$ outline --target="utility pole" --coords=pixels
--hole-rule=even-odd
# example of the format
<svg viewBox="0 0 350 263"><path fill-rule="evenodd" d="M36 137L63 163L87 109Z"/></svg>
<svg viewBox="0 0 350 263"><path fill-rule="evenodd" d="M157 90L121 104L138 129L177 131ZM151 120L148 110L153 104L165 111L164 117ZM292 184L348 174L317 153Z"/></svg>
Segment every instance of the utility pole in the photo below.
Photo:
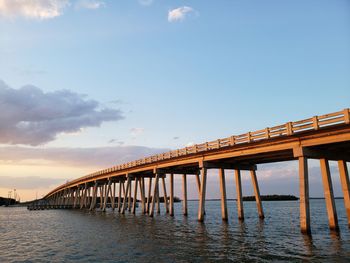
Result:
<svg viewBox="0 0 350 263"><path fill-rule="evenodd" d="M12 191L9 191L8 194L8 206L10 206L11 202Z"/></svg>

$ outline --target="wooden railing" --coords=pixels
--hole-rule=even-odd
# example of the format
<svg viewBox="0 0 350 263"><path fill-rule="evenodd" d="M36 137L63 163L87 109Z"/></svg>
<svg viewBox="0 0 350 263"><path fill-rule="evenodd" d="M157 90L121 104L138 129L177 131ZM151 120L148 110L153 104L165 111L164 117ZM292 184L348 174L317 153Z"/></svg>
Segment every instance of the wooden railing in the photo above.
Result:
<svg viewBox="0 0 350 263"><path fill-rule="evenodd" d="M291 136L303 132L341 124L350 124L350 109L344 109L344 110L332 113L305 119L300 121L290 122L281 125L270 127L260 130L232 136L225 138L199 144L167 152L122 164L107 169L101 170L96 172L69 182L65 185L58 187L63 189L66 185L70 185L96 176L110 173L147 164L155 163L161 161L207 151L244 144L285 136Z"/></svg>

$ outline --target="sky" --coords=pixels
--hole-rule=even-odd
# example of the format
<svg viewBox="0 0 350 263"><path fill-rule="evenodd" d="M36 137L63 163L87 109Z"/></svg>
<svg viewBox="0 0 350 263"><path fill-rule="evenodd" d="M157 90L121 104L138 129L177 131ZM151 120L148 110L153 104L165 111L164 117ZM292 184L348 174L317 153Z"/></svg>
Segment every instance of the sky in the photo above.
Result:
<svg viewBox="0 0 350 263"><path fill-rule="evenodd" d="M113 165L188 145L212 140L308 117L341 110L350 106L350 2L346 0L264 0L223 0L219 1L175 0L0 0L0 196L7 196L14 188L23 201L46 195L48 191L64 182ZM258 177L262 194L299 194L296 162L258 165ZM323 196L322 186L318 161L310 161L310 196ZM212 171L208 180L208 198L219 198L219 183L216 171ZM336 164L331 163L335 195L342 196ZM227 174L228 197L235 197L233 174L231 170ZM243 194L252 194L252 187L248 173L243 175ZM197 198L194 178L189 178L189 198ZM177 178L176 195L181 196L180 177Z"/></svg>

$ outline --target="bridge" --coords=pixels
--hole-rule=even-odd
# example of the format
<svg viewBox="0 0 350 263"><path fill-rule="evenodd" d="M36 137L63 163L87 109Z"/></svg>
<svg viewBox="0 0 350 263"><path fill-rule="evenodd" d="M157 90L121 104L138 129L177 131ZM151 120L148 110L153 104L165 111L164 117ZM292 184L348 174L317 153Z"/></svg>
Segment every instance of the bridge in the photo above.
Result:
<svg viewBox="0 0 350 263"><path fill-rule="evenodd" d="M238 216L240 220L244 220L244 210L242 197L241 176L241 171L246 170L250 171L257 206L258 216L263 220L264 214L257 177L257 164L270 163L283 161L298 160L299 164L300 212L300 227L302 233L311 234L309 198L308 159L318 159L320 163L326 206L330 229L335 231L339 230L329 165L329 160L333 160L338 162L340 176L348 222L350 228L350 187L347 163L350 159L350 112L348 108L341 111L305 119L225 138L159 154L101 170L66 183L49 192L44 199L51 208L83 208L92 210L98 207L104 212L108 205L122 213L128 210L134 214L137 208L138 188L141 202L141 212L150 216L154 216L155 206L160 212L160 184L162 189L166 213L174 216L174 175L182 175L183 205L183 214L187 216L187 176L195 176L199 195L198 220L203 221L205 217L205 210L207 175L208 169L217 169L220 180L221 206L222 219L227 221L228 217L226 199L225 170L230 169L234 170L236 186ZM170 180L169 197L165 180ZM146 191L147 179L148 186Z"/></svg>

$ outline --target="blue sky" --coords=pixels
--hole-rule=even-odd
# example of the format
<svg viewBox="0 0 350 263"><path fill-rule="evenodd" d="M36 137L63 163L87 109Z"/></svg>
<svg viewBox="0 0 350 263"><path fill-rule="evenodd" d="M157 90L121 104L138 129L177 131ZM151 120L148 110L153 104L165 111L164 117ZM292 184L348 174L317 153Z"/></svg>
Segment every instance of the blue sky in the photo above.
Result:
<svg viewBox="0 0 350 263"><path fill-rule="evenodd" d="M77 132L56 131L56 138L46 142L39 147L94 147L143 146L151 148L178 148L190 143L198 143L307 117L340 110L349 107L350 91L350 2L345 0L325 1L272 0L198 1L133 0L123 1L66 1L27 1L28 5L23 8L23 1L17 0L10 7L7 0L0 0L0 79L13 90L31 84L45 93L65 89L77 94L86 94L86 99L92 99L100 104L94 111L104 108L119 110L123 116L112 121L104 119ZM3 141L3 148L15 144ZM169 18L169 13L175 10L174 16Z"/></svg>

